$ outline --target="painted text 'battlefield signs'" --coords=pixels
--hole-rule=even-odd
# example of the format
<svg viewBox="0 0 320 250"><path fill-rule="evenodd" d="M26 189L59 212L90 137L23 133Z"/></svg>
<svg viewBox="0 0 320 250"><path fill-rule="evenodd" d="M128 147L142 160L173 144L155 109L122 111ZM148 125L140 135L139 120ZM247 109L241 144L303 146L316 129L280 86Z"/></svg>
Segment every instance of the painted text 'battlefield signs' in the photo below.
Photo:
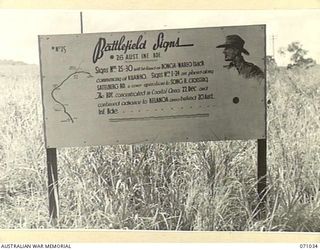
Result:
<svg viewBox="0 0 320 250"><path fill-rule="evenodd" d="M202 141L236 139L262 139L266 137L265 80L265 25L246 26L129 32L39 36L39 43L46 144L47 148L74 146L191 141Z"/></svg>

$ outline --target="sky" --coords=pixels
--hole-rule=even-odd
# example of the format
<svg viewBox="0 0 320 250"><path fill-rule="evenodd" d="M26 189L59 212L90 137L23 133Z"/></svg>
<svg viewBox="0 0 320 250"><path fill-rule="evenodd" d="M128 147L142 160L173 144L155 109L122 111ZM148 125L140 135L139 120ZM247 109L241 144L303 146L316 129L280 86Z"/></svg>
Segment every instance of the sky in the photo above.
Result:
<svg viewBox="0 0 320 250"><path fill-rule="evenodd" d="M274 46L275 56L278 65L285 65L289 63L289 56L282 56L276 51L294 41L299 41L308 52L308 56L313 58L320 64L320 9L316 10L301 10L259 10L245 11L241 10L225 11L178 11L174 10L166 11L127 11L123 10L117 11L109 11L81 10L83 13L83 25L85 33L100 32L132 31L147 30L169 29L229 26L256 24L267 24L267 55L273 55L273 48ZM0 12L0 59L5 59L21 61L34 64L39 64L38 45L38 35L61 34L71 34L80 33L80 10L7 10L2 9Z"/></svg>

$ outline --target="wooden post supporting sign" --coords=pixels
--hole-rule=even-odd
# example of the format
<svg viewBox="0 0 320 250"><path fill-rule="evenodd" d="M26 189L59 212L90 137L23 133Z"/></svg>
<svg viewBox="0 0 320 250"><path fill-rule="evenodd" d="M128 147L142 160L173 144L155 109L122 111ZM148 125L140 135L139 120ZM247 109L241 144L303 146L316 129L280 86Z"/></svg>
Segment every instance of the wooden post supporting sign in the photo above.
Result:
<svg viewBox="0 0 320 250"><path fill-rule="evenodd" d="M267 76L265 72L264 87L264 97L265 115L264 120L265 118L265 138L263 139L258 139L257 142L257 166L258 164L257 173L258 182L257 186L257 190L259 198L259 214L257 214L261 217L265 216L266 205L267 197ZM267 63L265 58L264 63L264 67L266 71L267 68ZM267 51L266 50L266 43L265 41L264 52L266 56ZM264 31L265 40L267 36L266 32L266 28Z"/></svg>
<svg viewBox="0 0 320 250"><path fill-rule="evenodd" d="M49 205L49 213L51 221L54 226L57 224L57 220L59 215L58 192L58 182L57 161L57 157L56 148L48 148L46 149L47 157L47 164L48 184Z"/></svg>
<svg viewBox="0 0 320 250"><path fill-rule="evenodd" d="M260 215L263 215L265 210L266 197L267 179L266 174L267 176L267 140L265 139L258 139L257 144L258 144L257 155L258 162L257 177L258 179L257 190L259 197L259 211Z"/></svg>

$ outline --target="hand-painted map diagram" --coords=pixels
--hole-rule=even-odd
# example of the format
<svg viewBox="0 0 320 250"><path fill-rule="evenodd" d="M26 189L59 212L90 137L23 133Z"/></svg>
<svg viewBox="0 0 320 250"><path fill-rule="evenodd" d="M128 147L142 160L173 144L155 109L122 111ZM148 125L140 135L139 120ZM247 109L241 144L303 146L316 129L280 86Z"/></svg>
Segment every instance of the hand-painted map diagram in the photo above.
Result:
<svg viewBox="0 0 320 250"><path fill-rule="evenodd" d="M82 97L80 96L74 98L74 94L79 91L75 91L80 88L84 90L84 94L91 90L85 88L90 88L90 86L86 80L93 77L90 72L88 72L83 70L79 70L74 72L69 75L58 84L53 84L54 88L51 92L51 96L55 104L54 106L54 110L63 114L61 122L67 122L74 123L78 118L77 113L77 107L80 105L74 101Z"/></svg>

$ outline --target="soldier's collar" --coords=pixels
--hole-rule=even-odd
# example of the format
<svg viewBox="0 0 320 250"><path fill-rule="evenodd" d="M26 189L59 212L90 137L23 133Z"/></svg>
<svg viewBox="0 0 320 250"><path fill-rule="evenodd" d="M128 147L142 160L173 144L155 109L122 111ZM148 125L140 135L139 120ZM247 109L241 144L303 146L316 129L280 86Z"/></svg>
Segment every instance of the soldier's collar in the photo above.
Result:
<svg viewBox="0 0 320 250"><path fill-rule="evenodd" d="M229 69L236 66L235 65L233 62L231 62L227 65L225 65L222 67Z"/></svg>

